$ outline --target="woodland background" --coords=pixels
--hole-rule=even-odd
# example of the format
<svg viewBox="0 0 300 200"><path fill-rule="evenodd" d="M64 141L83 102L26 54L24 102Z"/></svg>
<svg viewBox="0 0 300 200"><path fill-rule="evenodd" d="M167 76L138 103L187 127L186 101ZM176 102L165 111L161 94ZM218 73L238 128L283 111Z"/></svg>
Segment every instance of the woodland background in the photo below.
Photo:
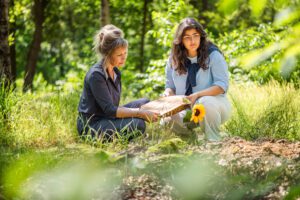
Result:
<svg viewBox="0 0 300 200"><path fill-rule="evenodd" d="M300 134L300 65L299 61L300 49L300 0L223 0L219 1L215 0L146 0L142 1L126 0L79 1L75 0L1 0L0 47L0 87L0 199L169 199L295 199L300 197L300 178L299 174ZM192 136L178 136L155 123L149 124L145 135L130 142L125 138L120 138L111 143L105 143L89 138L85 140L78 138L76 127L77 107L85 73L98 59L93 51L93 36L103 25L111 23L121 28L129 42L128 58L126 64L122 69L122 104L140 97L157 98L164 89L164 69L170 50L175 29L180 20L186 17L193 17L203 24L210 38L223 52L230 70L230 87L228 95L233 107L232 117L221 129L229 135L221 143L209 143L203 139L203 134L198 130Z"/></svg>

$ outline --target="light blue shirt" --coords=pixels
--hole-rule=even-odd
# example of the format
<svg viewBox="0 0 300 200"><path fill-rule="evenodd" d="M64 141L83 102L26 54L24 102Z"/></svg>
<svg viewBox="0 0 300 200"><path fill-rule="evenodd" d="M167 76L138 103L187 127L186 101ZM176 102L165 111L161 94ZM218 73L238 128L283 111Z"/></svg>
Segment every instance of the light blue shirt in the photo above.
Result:
<svg viewBox="0 0 300 200"><path fill-rule="evenodd" d="M218 51L214 51L209 55L208 62L208 69L204 70L200 68L196 75L196 86L192 88L193 93L206 89L212 86L216 85L222 88L226 92L220 95L225 95L228 89L229 82L228 67L226 62L222 54ZM165 88L170 88L174 90L176 95L185 95L186 89L186 85L187 73L179 75L171 66L170 61L168 61L165 69L166 77L166 81ZM197 58L196 57L192 58L189 58L193 64L194 63L197 62Z"/></svg>

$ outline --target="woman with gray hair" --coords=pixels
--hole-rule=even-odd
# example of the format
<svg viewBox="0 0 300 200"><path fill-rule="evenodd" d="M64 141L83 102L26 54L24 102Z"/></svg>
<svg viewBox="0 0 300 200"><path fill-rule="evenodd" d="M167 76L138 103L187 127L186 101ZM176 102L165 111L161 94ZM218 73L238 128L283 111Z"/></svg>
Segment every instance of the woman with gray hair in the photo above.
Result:
<svg viewBox="0 0 300 200"><path fill-rule="evenodd" d="M118 68L124 65L126 61L127 55L128 42L123 37L123 33L120 29L113 25L106 25L98 31L94 39L94 49L101 57L100 61L89 69L85 77L84 82L84 87L81 96L78 108L79 114L77 121L77 127L79 134L84 136L88 134L95 138L102 138L111 141L115 133L130 139L137 133L144 133L146 128L145 121L156 121L158 117L158 113L154 113L149 111L140 110L139 108L150 100L144 98L129 103L123 106L119 106L121 91L121 74Z"/></svg>

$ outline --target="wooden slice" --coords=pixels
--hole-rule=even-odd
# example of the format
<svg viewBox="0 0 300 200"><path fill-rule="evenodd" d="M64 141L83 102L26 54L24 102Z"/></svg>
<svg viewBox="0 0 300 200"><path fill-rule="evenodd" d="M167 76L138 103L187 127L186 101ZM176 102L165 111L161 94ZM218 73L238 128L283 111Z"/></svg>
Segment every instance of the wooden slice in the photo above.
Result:
<svg viewBox="0 0 300 200"><path fill-rule="evenodd" d="M181 95L178 95L174 96L162 97L156 100L150 102L146 104L141 107L142 110L146 110L160 113L160 117L165 117L173 115L177 113L190 107L190 102L185 96Z"/></svg>

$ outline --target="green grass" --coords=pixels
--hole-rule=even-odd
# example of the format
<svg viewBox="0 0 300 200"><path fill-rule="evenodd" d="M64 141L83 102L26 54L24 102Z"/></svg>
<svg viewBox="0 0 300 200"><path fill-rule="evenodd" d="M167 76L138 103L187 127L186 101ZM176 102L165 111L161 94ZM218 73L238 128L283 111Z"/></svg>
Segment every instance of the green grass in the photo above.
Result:
<svg viewBox="0 0 300 200"><path fill-rule="evenodd" d="M234 172L236 176L232 177L232 169L226 170L216 164L206 155L195 156L192 152L186 151L185 147L200 145L191 138L179 138L166 127L160 127L158 123L148 124L146 135L137 138L130 142L124 138L108 143L102 143L93 139L79 140L76 129L77 107L80 93L39 92L22 94L16 92L2 94L1 103L1 115L0 130L0 154L0 193L10 198L41 198L39 191L44 191L46 196L58 199L74 199L85 198L99 194L104 191L98 191L96 187L102 187L106 184L113 186L120 184L121 179L130 175L136 175L144 173L152 174L160 178L162 182L182 189L181 193L182 197L207 199L214 198L224 199L233 197L237 199L262 197L275 187L285 169L271 170L267 177L252 178L247 169L240 169ZM290 140L299 140L300 99L300 93L290 85L280 85L276 83L260 86L249 83L242 84L231 84L229 95L233 107L232 117L222 128L231 135L253 140L265 138L284 138ZM183 187L189 183L188 177L198 177L197 180L209 180L206 187L202 182L201 194L196 192L200 189L196 187ZM141 147L145 151L136 157L131 157L126 153L119 155L117 154L133 147ZM106 177L108 176L114 177L114 181L108 183L104 181L97 182L93 177ZM296 186L299 182L300 177L296 177L294 185L291 190L296 197L299 193ZM56 179L59 183L70 184L70 190L63 190L55 184ZM94 184L96 193L91 192L88 186ZM47 192L39 187L50 187ZM197 170L202 170L207 172L197 174ZM78 187L83 187L82 193L78 192ZM195 168L195 164L203 167L201 169ZM63 181L69 177L71 182ZM50 193L57 190L57 194ZM190 172L185 170L190 167ZM105 192L111 192L110 188Z"/></svg>
<svg viewBox="0 0 300 200"><path fill-rule="evenodd" d="M17 94L13 96L15 104L10 107L10 117L8 121L10 128L9 132L5 133L11 137L10 146L12 148L41 148L55 146L64 146L75 142L77 137L75 123L77 115L76 111L78 99L78 94L61 94L57 93L37 94L28 93L23 95Z"/></svg>
<svg viewBox="0 0 300 200"><path fill-rule="evenodd" d="M263 86L259 86L249 83L232 85L229 95L232 103L233 111L231 119L225 124L226 131L233 135L240 136L246 139L257 139L262 138L277 139L300 140L300 91L293 88L292 85L281 85L275 82L272 82Z"/></svg>
<svg viewBox="0 0 300 200"><path fill-rule="evenodd" d="M19 93L14 93L6 94L8 98L2 98L0 103L2 107L1 116L3 120L5 115L7 119L1 121L0 125L1 131L1 144L13 148L44 148L61 146L65 146L78 142L77 130L76 129L77 107L80 93L67 93L51 92L45 93L39 92L37 93L27 93L23 95ZM250 83L238 84L232 84L228 95L232 103L232 117L224 126L225 131L233 135L240 136L247 139L270 138L283 138L291 140L300 140L300 100L300 92L289 85L280 85L273 82L263 86L259 86ZM159 126L157 122L149 126L147 130L148 135L147 142L150 144L174 137L174 135L168 130ZM129 145L124 138L120 142L116 141L111 144L98 144L93 140L85 142L90 144L103 147L108 146L115 147L119 145ZM138 143L144 144L144 139L138 139Z"/></svg>

